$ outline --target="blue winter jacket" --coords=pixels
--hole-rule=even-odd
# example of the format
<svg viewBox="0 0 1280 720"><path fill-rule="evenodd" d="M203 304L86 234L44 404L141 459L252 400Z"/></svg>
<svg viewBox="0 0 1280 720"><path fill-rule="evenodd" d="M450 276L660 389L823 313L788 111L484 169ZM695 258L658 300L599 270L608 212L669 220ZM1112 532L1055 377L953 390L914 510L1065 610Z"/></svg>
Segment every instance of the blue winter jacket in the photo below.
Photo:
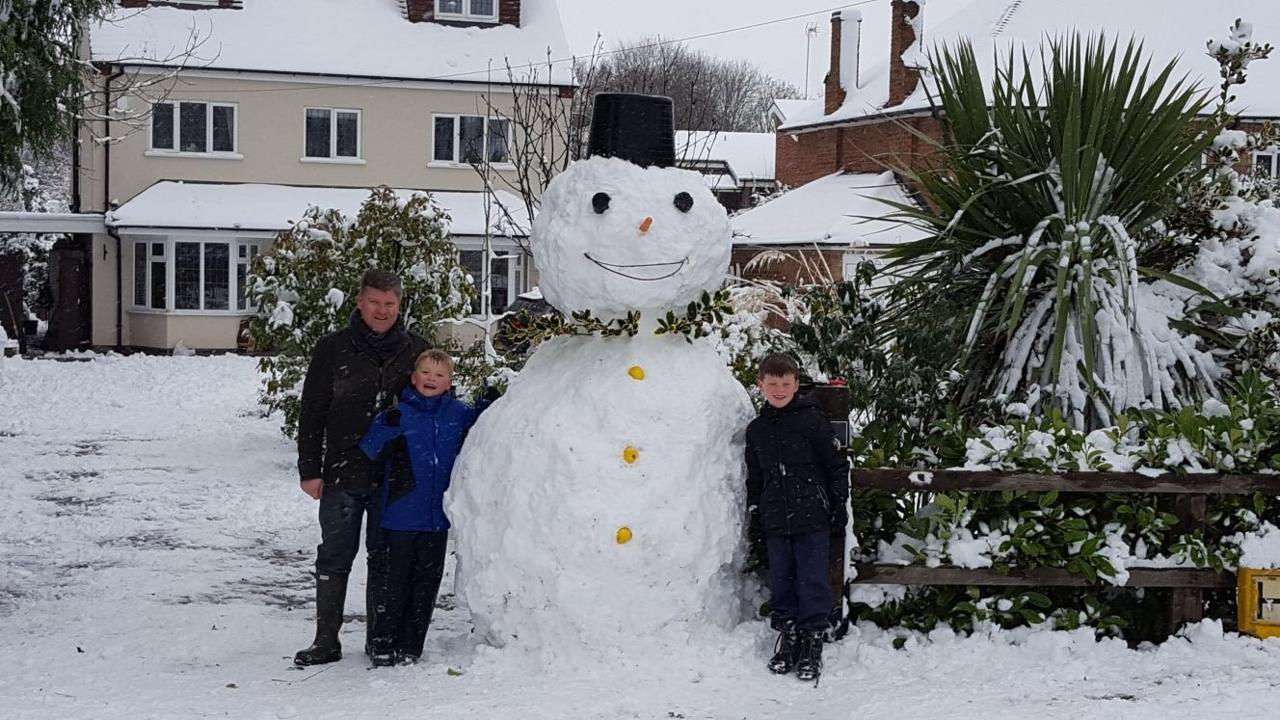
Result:
<svg viewBox="0 0 1280 720"><path fill-rule="evenodd" d="M389 530L438 532L448 530L450 526L443 509L443 496L449 485L451 472L467 433L488 403L482 401L474 408L447 394L430 398L422 396L410 385L401 393L398 408L380 413L360 443L361 450L373 460L383 460L384 474L381 492L382 511L381 527ZM399 410L399 420L394 427L388 423L389 415Z"/></svg>

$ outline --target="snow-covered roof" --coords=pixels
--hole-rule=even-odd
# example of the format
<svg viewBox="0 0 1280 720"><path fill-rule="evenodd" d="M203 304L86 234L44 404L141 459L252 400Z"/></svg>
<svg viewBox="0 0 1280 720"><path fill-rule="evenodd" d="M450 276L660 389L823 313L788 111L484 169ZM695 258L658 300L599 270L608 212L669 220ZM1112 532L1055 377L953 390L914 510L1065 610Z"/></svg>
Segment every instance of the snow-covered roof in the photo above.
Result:
<svg viewBox="0 0 1280 720"><path fill-rule="evenodd" d="M406 17L403 0L245 0L242 8L196 9L154 6L142 10L118 8L109 20L90 29L90 43L93 61L144 64L175 64L173 58L195 43L194 55L184 65L199 68L468 82L486 82L491 60L493 81L506 81L508 61L519 77L534 67L541 83L571 85L571 62L556 62L548 82L547 59L564 60L571 57L555 0L522 0L520 26L457 27L431 22L410 22Z"/></svg>
<svg viewBox="0 0 1280 720"><path fill-rule="evenodd" d="M716 131L677 131L675 143L682 161L697 162L725 162L737 180L773 180L775 176L775 149L776 137L774 133L728 132Z"/></svg>
<svg viewBox="0 0 1280 720"><path fill-rule="evenodd" d="M836 173L806 184L762 205L730 218L736 245L834 245L871 247L896 245L923 238L924 233L913 227L885 218L895 211L880 200L911 204L907 190L897 182L891 172L877 173Z"/></svg>
<svg viewBox="0 0 1280 720"><path fill-rule="evenodd" d="M1203 0L966 0L967 5L936 26L929 25L929 7L922 3L924 49L970 40L984 77L990 78L995 57L1007 57L1008 49L1026 48L1029 54L1042 42L1076 29L1084 34L1105 32L1107 37L1126 44L1131 36L1142 42L1146 56L1159 68L1177 58L1177 70L1199 80L1203 89L1212 91L1219 81L1217 63L1205 53L1207 39L1224 39L1236 17L1255 24L1258 42L1280 42L1280 3L1275 0L1232 0L1228 3ZM823 100L788 101L782 131L852 121L886 112L893 113L926 110L930 105L922 82L902 104L888 108L889 59L864 57L857 90L849 92L843 105L832 114L825 114ZM1280 62L1274 59L1250 64L1247 83L1234 89L1237 99L1231 107L1249 117L1280 117ZM914 46L902 55L914 64L923 60Z"/></svg>
<svg viewBox="0 0 1280 720"><path fill-rule="evenodd" d="M371 190L360 188L309 187L266 184L230 184L160 181L107 215L107 225L118 228L135 227L277 231L286 229L311 206L336 209L349 218L355 217ZM450 217L449 233L454 236L483 236L485 232L485 198L483 192L395 190L404 199L416 192L428 192ZM505 190L495 190L492 196L494 202L507 209L523 228L528 228L526 207L519 197ZM525 236L526 230L503 231L501 209L490 205L490 226L496 235Z"/></svg>

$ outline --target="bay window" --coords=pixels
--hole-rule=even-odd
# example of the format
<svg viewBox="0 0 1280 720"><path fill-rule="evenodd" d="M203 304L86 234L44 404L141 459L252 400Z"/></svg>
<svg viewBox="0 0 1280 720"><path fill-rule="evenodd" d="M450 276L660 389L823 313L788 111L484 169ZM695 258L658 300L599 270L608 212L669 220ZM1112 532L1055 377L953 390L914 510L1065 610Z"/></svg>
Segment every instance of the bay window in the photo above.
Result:
<svg viewBox="0 0 1280 720"><path fill-rule="evenodd" d="M497 315L503 313L523 290L525 279L525 265L523 256L518 249L497 250L486 260L484 251L479 249L462 249L460 253L460 262L478 291L472 301L471 314L476 316ZM486 276L489 284L489 296L484 296L485 282Z"/></svg>
<svg viewBox="0 0 1280 720"><path fill-rule="evenodd" d="M133 241L133 306L137 309L184 312L225 312L238 313L248 308L243 295L247 287L248 264L258 254L258 244L252 241L208 240L191 238Z"/></svg>

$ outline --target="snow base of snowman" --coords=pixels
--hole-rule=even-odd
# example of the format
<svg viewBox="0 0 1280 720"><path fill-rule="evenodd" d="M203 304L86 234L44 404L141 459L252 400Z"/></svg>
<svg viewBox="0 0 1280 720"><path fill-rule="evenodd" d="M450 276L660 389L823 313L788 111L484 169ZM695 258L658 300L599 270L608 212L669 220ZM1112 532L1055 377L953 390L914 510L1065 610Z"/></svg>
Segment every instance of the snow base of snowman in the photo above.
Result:
<svg viewBox="0 0 1280 720"><path fill-rule="evenodd" d="M575 646L624 652L642 642L680 636L704 626L728 629L750 613L742 584L744 489L741 432L753 412L748 397L709 344L673 337L642 335L632 338L561 337L542 345L496 406L482 416L459 460L447 503L459 556L457 592L471 610L476 629L488 643L550 650Z"/></svg>

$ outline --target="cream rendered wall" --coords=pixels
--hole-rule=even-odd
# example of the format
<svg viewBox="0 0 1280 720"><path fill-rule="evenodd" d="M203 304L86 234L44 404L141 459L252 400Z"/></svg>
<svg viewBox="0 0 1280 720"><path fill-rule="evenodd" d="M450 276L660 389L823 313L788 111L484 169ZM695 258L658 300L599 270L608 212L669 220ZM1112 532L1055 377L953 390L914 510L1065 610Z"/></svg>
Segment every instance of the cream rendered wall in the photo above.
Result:
<svg viewBox="0 0 1280 720"><path fill-rule="evenodd" d="M113 123L112 136L124 136L111 147L110 199L122 203L161 179L225 182L247 182L346 187L388 186L435 190L480 190L484 184L471 166L429 167L432 149L433 113L486 114L483 85L444 85L413 87L394 85L359 86L361 79L349 79L350 85L266 81L247 76L243 79L215 78L189 72L169 89L168 101L194 100L237 104L237 158L149 155L149 126L127 134L121 123ZM304 113L307 106L361 110L361 163L304 161ZM99 145L82 154L82 208L103 209L104 153ZM493 93L493 104L502 112L510 111L512 90L498 86ZM131 112L145 108L149 103L137 95L125 98Z"/></svg>

